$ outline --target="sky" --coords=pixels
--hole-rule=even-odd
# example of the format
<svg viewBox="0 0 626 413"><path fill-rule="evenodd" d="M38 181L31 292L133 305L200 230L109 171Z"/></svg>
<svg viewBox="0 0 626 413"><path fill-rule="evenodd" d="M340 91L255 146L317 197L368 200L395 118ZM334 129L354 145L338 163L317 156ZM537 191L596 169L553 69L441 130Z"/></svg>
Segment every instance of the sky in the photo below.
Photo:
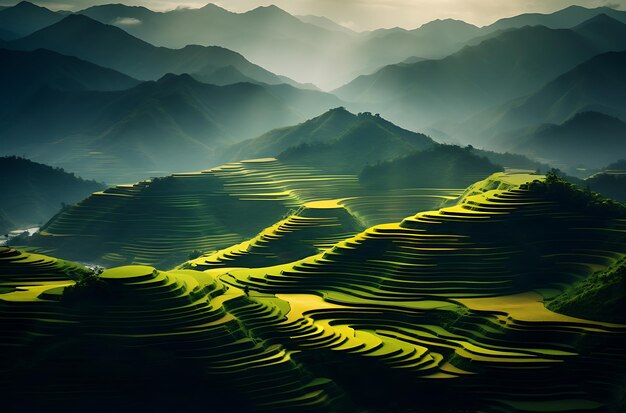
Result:
<svg viewBox="0 0 626 413"><path fill-rule="evenodd" d="M292 14L305 15L310 14L327 17L350 28L361 31L384 27L402 27L410 29L418 27L422 24L436 19L453 18L481 26L489 24L501 18L529 12L549 13L574 4L587 7L606 6L626 10L626 0L439 0L213 0L215 4L232 11L243 12L264 5L274 4ZM151 9L160 11L183 7L198 8L212 1L208 0L109 0L30 0L37 4L55 9L78 10L92 5L119 2L131 5L143 5Z"/></svg>

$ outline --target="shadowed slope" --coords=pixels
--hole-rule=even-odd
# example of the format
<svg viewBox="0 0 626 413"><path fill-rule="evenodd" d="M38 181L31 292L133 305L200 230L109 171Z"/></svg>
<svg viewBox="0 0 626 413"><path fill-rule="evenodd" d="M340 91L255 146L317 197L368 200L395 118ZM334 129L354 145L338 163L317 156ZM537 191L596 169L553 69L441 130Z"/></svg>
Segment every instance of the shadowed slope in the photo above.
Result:
<svg viewBox="0 0 626 413"><path fill-rule="evenodd" d="M614 263L624 252L624 220L611 218L609 213L580 206L585 197L557 201L542 193L522 187L536 176L522 174L496 174L470 187L457 205L430 212L422 212L399 223L376 226L350 239L344 241L322 254L287 265L249 271L232 271L229 278L263 291L314 292L326 291L331 298L335 292L361 298L375 297L394 301L433 297L466 297L513 294L536 288L558 287L590 274L594 269Z"/></svg>
<svg viewBox="0 0 626 413"><path fill-rule="evenodd" d="M0 157L0 194L2 194L2 201L0 205L0 215L4 216L11 223L7 226L0 225L0 230L3 234L10 230L40 226L62 210L66 206L77 202L94 192L103 189L105 185L92 181L87 181L65 171L17 157Z"/></svg>
<svg viewBox="0 0 626 413"><path fill-rule="evenodd" d="M185 264L183 268L190 268L196 270L202 270L223 267L262 267L286 263L312 255L316 254L329 248L344 239L352 236L364 229L363 225L340 204L340 200L327 200L306 203L292 215L265 229L255 237L242 243L193 260Z"/></svg>
<svg viewBox="0 0 626 413"><path fill-rule="evenodd" d="M215 279L190 271L160 272L151 267L131 266L107 270L98 277L66 288L31 288L0 295L0 311L5 321L2 325L2 386L13 390L3 401L11 409L19 405L22 410L33 411L53 402L55 409L82 408L98 411L130 411L138 404L151 410L175 409L179 411L195 411L199 403L210 402L212 409L238 411L283 411L291 408L300 411L331 411L338 391L327 379L316 378L291 358L291 353L281 346L263 343L231 314L234 309L245 307L253 303L240 291L223 285ZM39 318L31 317L32 313L42 314ZM34 386L32 380L36 375L38 385ZM43 339L49 345L41 346Z"/></svg>
<svg viewBox="0 0 626 413"><path fill-rule="evenodd" d="M352 216L366 224L395 221L409 213L435 207L445 200L458 194L460 190L416 189L401 191L365 191L359 187L357 176L351 175L329 175L305 166L287 165L273 159L260 159L229 164L200 173L176 174L169 177L141 182L134 185L121 185L93 195L76 206L65 211L47 224L32 241L32 246L62 257L113 264L132 263L171 266L185 261L193 250L208 252L225 248L254 236L264 228L276 223L308 202L341 198L349 198L342 201Z"/></svg>

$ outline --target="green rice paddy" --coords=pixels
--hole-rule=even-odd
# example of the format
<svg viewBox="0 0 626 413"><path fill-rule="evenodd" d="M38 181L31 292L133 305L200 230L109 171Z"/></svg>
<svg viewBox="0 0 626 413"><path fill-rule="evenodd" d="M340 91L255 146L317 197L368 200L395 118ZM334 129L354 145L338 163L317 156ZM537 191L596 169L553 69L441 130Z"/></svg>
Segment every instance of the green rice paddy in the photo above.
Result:
<svg viewBox="0 0 626 413"><path fill-rule="evenodd" d="M590 412L621 411L626 373L626 325L577 318L552 312L543 301L598 270L613 265L626 255L626 219L600 217L540 196L524 184L542 177L518 173L498 173L462 191L394 193L389 204L375 207L383 195L361 192L349 176L321 176L306 167L297 172L271 159L233 164L198 174L181 174L159 181L117 188L95 195L50 223L43 237L87 240L92 228L124 230L110 214L141 210L126 220L127 232L143 227L143 236L171 226L172 235L159 248L125 242L114 252L126 261L155 260L177 237L201 239L197 222L210 222L211 228L222 228L224 238L201 244L209 253L181 265L182 270L160 271L142 264L107 269L95 282L71 281L73 264L7 249L0 254L0 266L10 263L14 276L2 267L0 280L12 289L0 295L3 341L0 385L16 389L16 399L62 404L86 399L107 405L127 406L129 393L148 404L155 399L163 406L191 411L202 399L219 411L389 411ZM244 207L261 211L257 231L243 239ZM102 212L98 221L80 220L82 209ZM134 389L135 369L147 377L147 388ZM415 201L418 212L399 217L409 200ZM424 208L436 199L438 204L448 199L446 208ZM28 385L35 374L45 386ZM96 350L100 362L84 362ZM57 374L61 363L72 374ZM190 242L181 252L200 244ZM180 401L187 393L191 404Z"/></svg>

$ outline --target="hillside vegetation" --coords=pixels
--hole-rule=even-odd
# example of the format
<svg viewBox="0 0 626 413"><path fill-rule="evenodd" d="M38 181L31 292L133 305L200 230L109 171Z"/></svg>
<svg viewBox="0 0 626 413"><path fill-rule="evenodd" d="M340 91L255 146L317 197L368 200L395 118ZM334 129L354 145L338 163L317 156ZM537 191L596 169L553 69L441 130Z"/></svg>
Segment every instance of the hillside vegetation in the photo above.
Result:
<svg viewBox="0 0 626 413"><path fill-rule="evenodd" d="M23 158L15 157L0 157L0 191L3 195L0 207L0 217L4 217L5 221L0 227L0 232L4 233L10 230L42 225L65 207L78 202L93 192L103 189L103 185L94 181L86 181L61 169L33 162Z"/></svg>

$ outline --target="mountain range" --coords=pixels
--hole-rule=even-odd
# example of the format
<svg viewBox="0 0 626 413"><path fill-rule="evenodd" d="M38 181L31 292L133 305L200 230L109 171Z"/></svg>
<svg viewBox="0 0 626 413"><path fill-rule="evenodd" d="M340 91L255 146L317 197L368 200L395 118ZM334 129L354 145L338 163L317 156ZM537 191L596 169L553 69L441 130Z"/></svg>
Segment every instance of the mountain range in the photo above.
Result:
<svg viewBox="0 0 626 413"><path fill-rule="evenodd" d="M489 108L532 93L572 68L601 53L626 46L622 40L616 42L612 33L621 32L620 40L626 38L626 25L607 16L598 16L572 29L552 29L541 26L528 26L503 32L476 45L467 46L460 51L440 60L427 60L414 63L388 66L371 75L361 76L334 92L344 100L362 102L378 109L391 120L413 127L443 123L458 122ZM611 22L611 35L606 33L607 21Z"/></svg>
<svg viewBox="0 0 626 413"><path fill-rule="evenodd" d="M111 182L130 181L183 168L204 169L216 164L214 155L219 148L247 137L254 136L267 129L297 122L302 117L290 109L288 101L275 96L262 86L246 83L223 86L203 84L186 75L167 75L155 82L147 82L126 90L110 92L88 91L63 91L47 87L40 89L20 108L7 114L0 122L4 131L3 151L28 154L35 159L70 168L87 177L97 177Z"/></svg>
<svg viewBox="0 0 626 413"><path fill-rule="evenodd" d="M562 123L584 111L597 111L626 120L626 106L622 97L626 91L626 81L622 75L626 67L626 52L609 52L594 57L559 76L535 92L523 97L489 109L467 121L462 127L465 131L471 131L469 136L485 144L503 147L512 146L520 129L536 127L544 123Z"/></svg>
<svg viewBox="0 0 626 413"><path fill-rule="evenodd" d="M326 19L293 16L276 6L260 7L245 13L232 13L212 3L198 9L179 9L167 12L155 12L146 8L119 4L108 4L88 8L78 12L106 24L116 25L138 38L159 46L182 48L188 44L217 45L243 53L248 58L275 73L284 74L303 83L312 82L326 89L335 88L359 75L374 71L386 65L400 62L411 56L430 59L439 59L459 50L474 38L528 25L542 25L552 28L570 28L602 13L626 23L625 12L605 7L590 9L574 6L552 14L527 14L500 20L491 25L480 28L463 22L449 19L431 22L411 30L396 28L357 33ZM0 12L0 29L17 32L20 37L60 20L66 13L45 12L26 2L23 2L10 13L11 8ZM18 22L32 19L33 23L16 28L14 23L2 24L2 13L6 13L5 21ZM38 23L41 14L47 14L46 24ZM330 49L325 45L334 45Z"/></svg>
<svg viewBox="0 0 626 413"><path fill-rule="evenodd" d="M192 45L179 49L170 49L163 47L157 47L130 35L117 27L103 24L88 17L78 14L71 14L58 22L35 32L23 38L5 43L5 47L20 50L33 50L42 48L77 57L105 67L111 68L142 80L156 80L167 73L190 74L205 82L223 84L224 71L229 71L233 79L229 79L231 83L250 80L270 84L285 83L283 79L264 69L247 61L243 56L222 47L207 47ZM213 74L218 78L212 82Z"/></svg>

